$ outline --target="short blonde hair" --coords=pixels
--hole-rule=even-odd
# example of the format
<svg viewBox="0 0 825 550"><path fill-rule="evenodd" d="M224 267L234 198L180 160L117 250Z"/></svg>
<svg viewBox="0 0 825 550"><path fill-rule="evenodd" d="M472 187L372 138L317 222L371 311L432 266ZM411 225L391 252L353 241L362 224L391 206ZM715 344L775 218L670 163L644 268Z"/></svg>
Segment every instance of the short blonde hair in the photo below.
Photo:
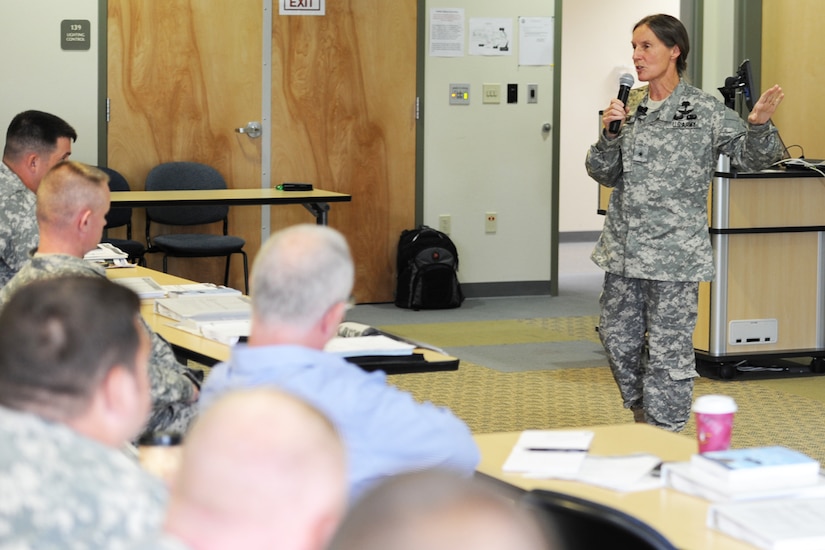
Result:
<svg viewBox="0 0 825 550"><path fill-rule="evenodd" d="M107 200L104 190L108 190L109 175L96 168L76 161L63 161L52 167L42 180L37 192L37 203L36 212L38 224L49 224L59 226L69 223L74 216L82 209L95 209L104 207Z"/></svg>

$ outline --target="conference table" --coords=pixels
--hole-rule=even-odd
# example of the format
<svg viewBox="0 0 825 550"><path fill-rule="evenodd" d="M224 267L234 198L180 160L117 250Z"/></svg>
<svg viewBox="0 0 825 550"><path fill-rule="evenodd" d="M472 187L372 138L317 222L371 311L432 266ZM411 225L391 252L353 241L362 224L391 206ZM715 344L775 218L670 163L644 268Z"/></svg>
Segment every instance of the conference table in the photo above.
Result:
<svg viewBox="0 0 825 550"><path fill-rule="evenodd" d="M151 328L162 337L169 342L178 357L209 366L228 360L231 352L231 346L176 327L177 322L156 312L153 299L143 299L141 305L141 314ZM413 356L375 356L350 358L349 360L367 371L381 370L389 374L402 374L457 370L459 365L459 359L428 348L415 348ZM160 286L191 284L193 281L144 267L136 266L125 268L110 268L106 270L108 279L130 277L150 277Z"/></svg>
<svg viewBox="0 0 825 550"><path fill-rule="evenodd" d="M130 191L111 192L111 207L131 207L135 208L146 207L187 205L192 206L222 205L233 206L276 205L300 204L312 213L318 225L327 225L328 219L329 203L351 201L351 195L317 189L306 191L285 191L274 188L260 188L203 190Z"/></svg>
<svg viewBox="0 0 825 550"><path fill-rule="evenodd" d="M658 530L679 549L700 550L747 550L755 547L708 528L705 524L709 501L666 488L627 493L623 493L575 481L556 479L534 479L502 471L502 467L521 432L475 434L474 438L481 452L481 461L477 469L478 476L492 481L508 490L514 496L533 489L545 489L573 495L601 503L623 511L644 521ZM574 429L594 431L594 437L589 451L591 455L616 456L649 453L656 455L663 461L686 461L698 450L695 439L647 425L629 424L587 427Z"/></svg>

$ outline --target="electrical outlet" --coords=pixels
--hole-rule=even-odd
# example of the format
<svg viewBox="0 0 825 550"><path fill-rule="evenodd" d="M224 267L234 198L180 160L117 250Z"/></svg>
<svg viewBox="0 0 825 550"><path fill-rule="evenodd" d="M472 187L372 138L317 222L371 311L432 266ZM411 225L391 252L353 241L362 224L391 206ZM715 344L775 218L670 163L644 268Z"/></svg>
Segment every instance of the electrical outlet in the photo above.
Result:
<svg viewBox="0 0 825 550"><path fill-rule="evenodd" d="M444 233L449 235L451 231L451 217L449 214L439 215L439 230Z"/></svg>
<svg viewBox="0 0 825 550"><path fill-rule="evenodd" d="M485 215L485 233L497 233L497 212L487 212Z"/></svg>

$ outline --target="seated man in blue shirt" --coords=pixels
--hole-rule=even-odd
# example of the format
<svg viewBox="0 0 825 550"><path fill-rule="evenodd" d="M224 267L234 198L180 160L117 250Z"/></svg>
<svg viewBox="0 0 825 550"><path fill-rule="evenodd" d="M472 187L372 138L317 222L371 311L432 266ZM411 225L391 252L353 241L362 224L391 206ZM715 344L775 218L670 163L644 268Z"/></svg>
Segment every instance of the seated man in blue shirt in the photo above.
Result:
<svg viewBox="0 0 825 550"><path fill-rule="evenodd" d="M403 472L443 466L467 475L473 472L479 459L478 450L466 425L448 410L429 403L419 403L409 394L387 384L383 372L368 373L341 358L322 351L326 343L335 335L346 310L354 279L354 268L348 245L340 233L327 227L314 225L299 225L275 233L257 255L251 278L252 324L248 345L235 346L229 362L216 366L207 378L201 392L201 411L218 395L232 388L266 385L275 386L303 398L330 418L342 436L348 455L350 497L355 500L368 487L385 477Z"/></svg>

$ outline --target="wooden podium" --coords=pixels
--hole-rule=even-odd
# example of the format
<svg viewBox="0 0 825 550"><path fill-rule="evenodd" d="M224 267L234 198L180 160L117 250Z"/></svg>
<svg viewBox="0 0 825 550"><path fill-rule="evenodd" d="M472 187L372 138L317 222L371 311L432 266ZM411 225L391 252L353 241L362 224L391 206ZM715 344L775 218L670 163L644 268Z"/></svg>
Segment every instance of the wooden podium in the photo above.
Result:
<svg viewBox="0 0 825 550"><path fill-rule="evenodd" d="M788 357L810 356L812 371L823 371L825 352L825 178L813 170L767 170L755 173L737 173L730 171L727 159L722 157L709 194L710 234L714 253L715 277L713 282L700 284L699 315L693 341L698 360L705 365L718 365L722 378L734 376L737 362L761 356Z"/></svg>

